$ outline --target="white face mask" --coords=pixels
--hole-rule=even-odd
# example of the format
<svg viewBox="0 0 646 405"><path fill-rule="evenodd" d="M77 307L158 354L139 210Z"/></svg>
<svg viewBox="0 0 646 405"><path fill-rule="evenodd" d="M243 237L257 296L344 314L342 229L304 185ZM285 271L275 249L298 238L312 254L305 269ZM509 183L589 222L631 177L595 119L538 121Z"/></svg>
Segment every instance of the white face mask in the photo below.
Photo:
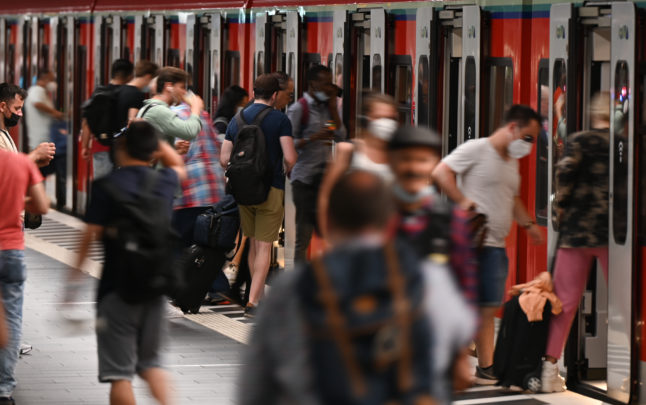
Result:
<svg viewBox="0 0 646 405"><path fill-rule="evenodd" d="M314 94L318 101L323 102L325 102L329 100L329 98L328 94L322 91L315 91Z"/></svg>
<svg viewBox="0 0 646 405"><path fill-rule="evenodd" d="M398 127L398 122L392 119L388 118L381 118L369 121L367 129L372 135L384 141L388 142L391 140L392 136Z"/></svg>
<svg viewBox="0 0 646 405"><path fill-rule="evenodd" d="M510 143L507 147L507 151L510 157L516 159L520 159L528 155L532 150L533 144L525 141L521 139L516 139Z"/></svg>
<svg viewBox="0 0 646 405"><path fill-rule="evenodd" d="M55 93L57 89L57 83L53 81L49 82L45 86L47 90L52 93Z"/></svg>

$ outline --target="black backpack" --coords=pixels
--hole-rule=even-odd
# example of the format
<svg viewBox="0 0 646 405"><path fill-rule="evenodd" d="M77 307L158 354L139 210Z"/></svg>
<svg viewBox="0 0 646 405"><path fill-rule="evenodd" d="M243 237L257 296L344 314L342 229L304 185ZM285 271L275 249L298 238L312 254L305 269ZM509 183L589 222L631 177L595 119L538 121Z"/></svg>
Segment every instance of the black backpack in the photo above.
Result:
<svg viewBox="0 0 646 405"><path fill-rule="evenodd" d="M112 247L114 268L117 272L116 283L117 291L127 303L140 303L162 295L172 295L181 289L181 277L173 260L178 236L171 226L171 217L168 211L168 201L153 192L161 177L154 170L148 169L138 189L139 193L135 196L128 195L116 184L108 179L100 179L97 186L102 187L115 202L114 208L116 212L115 218L104 230L104 242Z"/></svg>
<svg viewBox="0 0 646 405"><path fill-rule="evenodd" d="M111 146L113 141L114 135L122 130L119 124L120 121L117 116L117 108L120 86L99 86L95 91L91 98L84 102L82 106L82 115L86 120L90 129L100 144L107 146Z"/></svg>
<svg viewBox="0 0 646 405"><path fill-rule="evenodd" d="M228 179L226 189L227 194L232 194L238 204L245 205L254 205L263 203L267 198L271 186L272 176L272 168L268 158L265 137L261 127L262 120L274 109L268 106L258 113L254 121L250 123L246 122L241 111L235 117L238 126L238 130L225 174Z"/></svg>

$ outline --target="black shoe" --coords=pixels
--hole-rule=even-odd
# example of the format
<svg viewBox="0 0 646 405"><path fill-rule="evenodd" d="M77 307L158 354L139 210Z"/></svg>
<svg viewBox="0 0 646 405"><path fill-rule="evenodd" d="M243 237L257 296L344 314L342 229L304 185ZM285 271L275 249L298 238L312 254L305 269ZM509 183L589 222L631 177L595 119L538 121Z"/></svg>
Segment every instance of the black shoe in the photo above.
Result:
<svg viewBox="0 0 646 405"><path fill-rule="evenodd" d="M498 383L498 379L493 373L493 365L486 368L481 368L476 365L475 382L480 385L494 385Z"/></svg>
<svg viewBox="0 0 646 405"><path fill-rule="evenodd" d="M257 309L257 306L250 303L248 303L245 307L244 312L244 316L248 318L251 318L255 317Z"/></svg>
<svg viewBox="0 0 646 405"><path fill-rule="evenodd" d="M0 397L0 405L15 405L15 402L13 398L11 397Z"/></svg>

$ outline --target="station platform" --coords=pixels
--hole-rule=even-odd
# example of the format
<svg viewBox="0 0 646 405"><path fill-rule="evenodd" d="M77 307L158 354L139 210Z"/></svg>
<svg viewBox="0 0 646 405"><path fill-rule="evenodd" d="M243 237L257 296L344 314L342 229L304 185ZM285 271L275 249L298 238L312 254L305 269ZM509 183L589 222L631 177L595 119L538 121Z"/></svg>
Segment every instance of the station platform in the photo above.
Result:
<svg viewBox="0 0 646 405"><path fill-rule="evenodd" d="M47 404L57 405L70 404L108 404L109 385L97 381L97 359L94 329L95 288L103 260L100 245L93 246L89 262L85 269L84 287L73 304L63 305L63 290L66 273L73 264L78 241L83 224L78 219L53 211L45 217L40 229L26 231L26 250L27 280L25 293L22 342L33 346L33 350L19 359L16 373L18 384L14 397L18 405ZM170 331L165 350L164 362L171 376L174 404L235 404L238 374L241 368L242 354L253 325L243 314L242 307L230 306L204 306L199 314L169 318ZM454 403L458 405L487 404L525 405L549 404L576 405L597 405L603 402L572 393L532 395L504 390L497 387L475 387L461 394ZM136 379L134 383L137 404L150 405L155 403L142 380Z"/></svg>

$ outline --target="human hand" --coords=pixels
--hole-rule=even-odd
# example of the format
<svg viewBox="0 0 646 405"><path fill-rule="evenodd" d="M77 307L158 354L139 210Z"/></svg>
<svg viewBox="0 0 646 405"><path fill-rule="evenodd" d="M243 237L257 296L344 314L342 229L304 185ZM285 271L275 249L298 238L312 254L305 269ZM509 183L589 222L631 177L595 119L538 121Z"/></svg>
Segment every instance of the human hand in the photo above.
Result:
<svg viewBox="0 0 646 405"><path fill-rule="evenodd" d="M62 120L65 116L65 114L63 112L55 110L53 114L52 115L53 118L57 120Z"/></svg>
<svg viewBox="0 0 646 405"><path fill-rule="evenodd" d="M50 142L43 142L36 147L32 152L33 159L39 167L45 166L49 164L53 158L56 151L55 144Z"/></svg>
<svg viewBox="0 0 646 405"><path fill-rule="evenodd" d="M190 147L190 142L185 140L177 140L175 143L175 148L178 154L183 155L185 155L188 151Z"/></svg>
<svg viewBox="0 0 646 405"><path fill-rule="evenodd" d="M192 93L187 93L187 94L184 98L184 99L191 107L192 112L199 116L201 111L204 109L204 102L202 98L196 94Z"/></svg>
<svg viewBox="0 0 646 405"><path fill-rule="evenodd" d="M477 206L475 202L471 200L466 197L464 197L458 204L460 208L468 212L475 211Z"/></svg>
<svg viewBox="0 0 646 405"><path fill-rule="evenodd" d="M544 237L543 232L540 227L539 228L536 224L532 224L529 228L526 229L527 233L531 240L534 245L540 245L544 243L545 242L545 238Z"/></svg>

